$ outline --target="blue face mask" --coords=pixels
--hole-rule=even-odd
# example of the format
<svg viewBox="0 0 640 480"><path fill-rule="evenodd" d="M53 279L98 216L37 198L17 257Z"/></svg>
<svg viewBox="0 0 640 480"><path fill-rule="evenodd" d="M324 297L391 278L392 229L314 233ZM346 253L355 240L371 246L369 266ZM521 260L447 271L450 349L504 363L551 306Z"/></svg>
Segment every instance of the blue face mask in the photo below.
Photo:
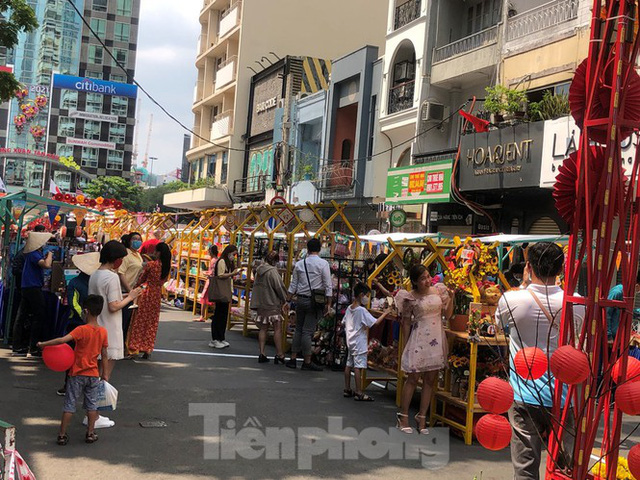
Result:
<svg viewBox="0 0 640 480"><path fill-rule="evenodd" d="M134 240L136 241L131 242L132 249L135 250L139 250L142 244L142 241L138 240Z"/></svg>

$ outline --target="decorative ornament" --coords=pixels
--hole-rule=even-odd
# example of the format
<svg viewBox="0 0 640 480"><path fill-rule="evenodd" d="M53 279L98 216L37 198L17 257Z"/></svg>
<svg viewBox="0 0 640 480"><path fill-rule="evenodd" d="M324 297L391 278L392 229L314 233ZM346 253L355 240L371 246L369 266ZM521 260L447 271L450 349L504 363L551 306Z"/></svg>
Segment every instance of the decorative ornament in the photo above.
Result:
<svg viewBox="0 0 640 480"><path fill-rule="evenodd" d="M394 209L389 216L389 221L392 227L399 228L406 224L407 216L406 212L402 209Z"/></svg>
<svg viewBox="0 0 640 480"><path fill-rule="evenodd" d="M628 465L629 470L635 478L640 478L640 444L636 444L630 449L627 457Z"/></svg>
<svg viewBox="0 0 640 480"><path fill-rule="evenodd" d="M574 385L582 383L588 378L590 371L589 361L587 355L583 352L570 345L565 345L558 348L552 355L550 361L550 369L555 378L565 384Z"/></svg>
<svg viewBox="0 0 640 480"><path fill-rule="evenodd" d="M627 361L626 378L623 379L624 382L636 382L640 381L640 361L634 357L627 357ZM621 373L621 360L623 359L618 359L614 365L611 371L612 380L618 384L618 379Z"/></svg>
<svg viewBox="0 0 640 480"><path fill-rule="evenodd" d="M625 383L617 387L615 394L615 402L618 408L624 413L628 415L640 415L640 382L632 382L630 383Z"/></svg>
<svg viewBox="0 0 640 480"><path fill-rule="evenodd" d="M544 352L539 347L527 347L518 351L514 359L514 364L516 372L519 376L526 380L535 380L541 377L546 373L548 366L548 361Z"/></svg>
<svg viewBox="0 0 640 480"><path fill-rule="evenodd" d="M476 432L476 436L480 444L487 449L495 451L503 449L509 445L511 438L512 430L508 420L503 416L489 413L479 419L475 428Z"/></svg>
<svg viewBox="0 0 640 480"><path fill-rule="evenodd" d="M104 198L101 196L100 196L96 198L95 201L96 204L102 206L104 202Z"/></svg>
<svg viewBox="0 0 640 480"><path fill-rule="evenodd" d="M21 87L15 92L15 96L18 100L20 104L29 94L29 90L25 87Z"/></svg>
<svg viewBox="0 0 640 480"><path fill-rule="evenodd" d="M60 215L56 215L54 219L56 223L57 222L60 222L62 218L61 217Z"/></svg>
<svg viewBox="0 0 640 480"><path fill-rule="evenodd" d="M45 107L46 106L48 102L48 98L44 95L41 94L41 95L36 96L35 100L35 104L41 109Z"/></svg>
<svg viewBox="0 0 640 480"><path fill-rule="evenodd" d="M494 414L502 414L507 412L512 405L514 400L514 391L510 384L504 380L496 377L488 377L480 383L477 389L477 398L480 405L484 410Z"/></svg>
<svg viewBox="0 0 640 480"><path fill-rule="evenodd" d="M77 202L81 204L84 203L86 197L82 194L78 194L76 197Z"/></svg>
<svg viewBox="0 0 640 480"><path fill-rule="evenodd" d="M60 193L56 193L53 198L57 201L64 201L64 194Z"/></svg>

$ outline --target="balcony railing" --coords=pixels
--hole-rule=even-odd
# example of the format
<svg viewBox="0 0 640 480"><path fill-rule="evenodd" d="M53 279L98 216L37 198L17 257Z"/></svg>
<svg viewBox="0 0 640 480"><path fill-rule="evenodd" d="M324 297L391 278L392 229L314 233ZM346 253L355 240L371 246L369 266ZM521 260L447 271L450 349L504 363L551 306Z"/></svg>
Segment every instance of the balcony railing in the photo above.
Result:
<svg viewBox="0 0 640 480"><path fill-rule="evenodd" d="M210 137L212 141L222 138L231 134L231 132L233 125L233 111L226 111L214 117L211 128L211 135Z"/></svg>
<svg viewBox="0 0 640 480"><path fill-rule="evenodd" d="M421 5L421 0L410 0L396 7L395 13L394 26L394 31L404 26L420 17Z"/></svg>
<svg viewBox="0 0 640 480"><path fill-rule="evenodd" d="M498 27L496 25L461 39L457 41L438 48L434 49L433 60L434 63L440 62L448 59L454 56L465 53L497 42L498 34Z"/></svg>
<svg viewBox="0 0 640 480"><path fill-rule="evenodd" d="M237 56L232 56L220 64L216 73L215 85L216 89L223 87L230 83L236 79L236 64Z"/></svg>
<svg viewBox="0 0 640 480"><path fill-rule="evenodd" d="M237 0L232 2L230 6L221 16L218 31L218 38L222 38L239 24L240 17L239 12L240 12L241 2Z"/></svg>
<svg viewBox="0 0 640 480"><path fill-rule="evenodd" d="M260 175L258 176L248 177L235 180L233 189L234 195L241 196L257 195L260 194L264 195L266 189L269 185L268 184L267 175Z"/></svg>
<svg viewBox="0 0 640 480"><path fill-rule="evenodd" d="M355 169L353 160L334 160L336 161L323 166L319 173L316 181L318 190L347 190L352 188L354 184L355 174Z"/></svg>
<svg viewBox="0 0 640 480"><path fill-rule="evenodd" d="M507 41L513 40L523 37L577 18L579 0L554 0L554 1L544 4L514 16L508 19L507 30Z"/></svg>
<svg viewBox="0 0 640 480"><path fill-rule="evenodd" d="M392 114L412 108L414 104L415 79L390 88L389 99L388 114Z"/></svg>

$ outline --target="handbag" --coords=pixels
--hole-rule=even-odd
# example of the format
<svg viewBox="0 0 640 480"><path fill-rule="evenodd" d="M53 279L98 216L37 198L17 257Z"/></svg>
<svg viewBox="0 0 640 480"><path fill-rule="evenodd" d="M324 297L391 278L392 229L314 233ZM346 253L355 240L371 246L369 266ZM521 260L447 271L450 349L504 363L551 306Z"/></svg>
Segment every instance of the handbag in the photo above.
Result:
<svg viewBox="0 0 640 480"><path fill-rule="evenodd" d="M207 292L207 297L210 302L214 302L231 303L232 299L232 291L230 279L221 279L217 274L218 270L216 261L213 275L209 275L209 284Z"/></svg>
<svg viewBox="0 0 640 480"><path fill-rule="evenodd" d="M308 283L310 291L310 294L313 306L317 309L324 308L327 303L326 293L324 289L312 289L306 263L306 259L304 259L303 262Z"/></svg>

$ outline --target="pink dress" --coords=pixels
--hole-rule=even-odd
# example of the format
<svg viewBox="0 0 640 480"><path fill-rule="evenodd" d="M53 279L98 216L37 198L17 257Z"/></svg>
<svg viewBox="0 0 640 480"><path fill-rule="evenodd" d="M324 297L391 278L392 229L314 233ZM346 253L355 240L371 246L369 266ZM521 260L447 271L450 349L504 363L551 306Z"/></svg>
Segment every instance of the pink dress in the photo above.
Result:
<svg viewBox="0 0 640 480"><path fill-rule="evenodd" d="M418 297L409 292L400 291L396 297L396 304L404 322L412 322L412 329L403 352L401 363L402 370L407 373L418 373L439 370L445 367L448 349L442 319L443 307L449 299L446 288L442 283L432 286L428 295L422 297Z"/></svg>

